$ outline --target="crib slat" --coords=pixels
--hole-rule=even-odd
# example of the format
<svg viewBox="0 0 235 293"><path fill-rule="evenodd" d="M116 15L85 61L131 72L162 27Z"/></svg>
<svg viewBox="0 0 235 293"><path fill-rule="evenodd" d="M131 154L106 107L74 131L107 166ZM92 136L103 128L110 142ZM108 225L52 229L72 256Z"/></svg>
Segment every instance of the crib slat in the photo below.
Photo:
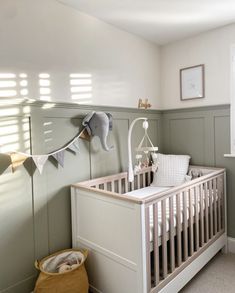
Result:
<svg viewBox="0 0 235 293"><path fill-rule="evenodd" d="M171 271L172 273L175 269L175 250L174 233L174 209L173 202L173 198L172 195L169 199L169 206L170 224L170 263Z"/></svg>
<svg viewBox="0 0 235 293"><path fill-rule="evenodd" d="M194 251L194 245L193 228L193 207L192 202L193 194L193 190L191 189L189 189L189 233L190 249L190 256L192 256Z"/></svg>
<svg viewBox="0 0 235 293"><path fill-rule="evenodd" d="M106 181L104 184L104 190L107 191L109 189L107 188L108 186Z"/></svg>
<svg viewBox="0 0 235 293"><path fill-rule="evenodd" d="M187 224L188 220L187 219L187 194L184 190L183 195L183 227L184 249L184 261L186 261L188 257L188 239Z"/></svg>
<svg viewBox="0 0 235 293"><path fill-rule="evenodd" d="M125 193L129 192L129 185L127 177L125 177Z"/></svg>
<svg viewBox="0 0 235 293"><path fill-rule="evenodd" d="M204 198L203 185L201 184L199 188L200 194L200 246L202 247L204 244Z"/></svg>
<svg viewBox="0 0 235 293"><path fill-rule="evenodd" d="M224 179L222 174L220 177L220 179L221 185L220 183L221 191L220 190L221 198L221 229L224 229L225 227L225 220L224 205L225 205L224 200Z"/></svg>
<svg viewBox="0 0 235 293"><path fill-rule="evenodd" d="M121 194L122 194L122 179L119 179L118 182L118 193Z"/></svg>
<svg viewBox="0 0 235 293"><path fill-rule="evenodd" d="M143 173L143 187L146 187L146 173Z"/></svg>
<svg viewBox="0 0 235 293"><path fill-rule="evenodd" d="M214 232L216 236L217 233L217 220L218 222L217 215L217 194L216 179L213 179L213 197L214 201L213 199L214 203Z"/></svg>
<svg viewBox="0 0 235 293"><path fill-rule="evenodd" d="M195 213L195 241L196 239L195 246L197 252L199 248L199 210L198 203L199 205L198 196L198 188L196 187L194 187L194 197Z"/></svg>
<svg viewBox="0 0 235 293"><path fill-rule="evenodd" d="M220 231L222 228L222 221L221 217L222 219L221 208L221 181L220 177L217 177L217 181L218 195L218 230Z"/></svg>
<svg viewBox="0 0 235 293"><path fill-rule="evenodd" d="M176 195L177 215L177 265L180 266L182 262L182 251L181 234L181 203L180 194L178 194Z"/></svg>
<svg viewBox="0 0 235 293"><path fill-rule="evenodd" d="M147 292L149 292L151 288L151 271L150 248L150 224L149 211L149 207L146 207L145 210L145 224L146 242L146 256L147 276Z"/></svg>
<svg viewBox="0 0 235 293"><path fill-rule="evenodd" d="M158 203L157 203L153 205L153 214L154 232L154 238L153 236L154 244L154 274L155 286L157 286L160 280L159 271L160 273L159 262L159 233L158 224L159 226L158 219Z"/></svg>
<svg viewBox="0 0 235 293"><path fill-rule="evenodd" d="M209 184L209 203L210 219L210 238L214 237L213 236L213 208L212 203L213 205L212 198L212 182L210 179Z"/></svg>
<svg viewBox="0 0 235 293"><path fill-rule="evenodd" d="M166 223L166 199L164 199L161 201L161 205L162 221L162 256L163 274L163 275L164 280L167 276L168 271L167 266L168 263L167 258L167 240Z"/></svg>
<svg viewBox="0 0 235 293"><path fill-rule="evenodd" d="M114 192L115 192L115 183L113 179L111 182L111 191Z"/></svg>
<svg viewBox="0 0 235 293"><path fill-rule="evenodd" d="M151 183L151 172L149 170L148 175L148 187Z"/></svg>
<svg viewBox="0 0 235 293"><path fill-rule="evenodd" d="M131 183L131 191L135 190L134 189L135 183L135 177L134 175L134 179Z"/></svg>
<svg viewBox="0 0 235 293"><path fill-rule="evenodd" d="M207 243L209 239L209 221L208 206L208 198L209 200L208 194L208 190L207 183L208 182L204 183L204 189L205 205L205 242Z"/></svg>
<svg viewBox="0 0 235 293"><path fill-rule="evenodd" d="M137 174L137 189L140 189L140 174Z"/></svg>

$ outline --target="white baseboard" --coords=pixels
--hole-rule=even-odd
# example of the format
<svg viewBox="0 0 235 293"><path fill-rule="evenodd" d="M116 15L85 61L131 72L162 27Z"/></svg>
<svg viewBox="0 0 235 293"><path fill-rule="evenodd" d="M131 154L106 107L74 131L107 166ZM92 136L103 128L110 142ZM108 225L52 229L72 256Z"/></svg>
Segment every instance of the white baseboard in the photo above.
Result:
<svg viewBox="0 0 235 293"><path fill-rule="evenodd" d="M235 254L235 238L229 237L228 238L228 252L233 253Z"/></svg>

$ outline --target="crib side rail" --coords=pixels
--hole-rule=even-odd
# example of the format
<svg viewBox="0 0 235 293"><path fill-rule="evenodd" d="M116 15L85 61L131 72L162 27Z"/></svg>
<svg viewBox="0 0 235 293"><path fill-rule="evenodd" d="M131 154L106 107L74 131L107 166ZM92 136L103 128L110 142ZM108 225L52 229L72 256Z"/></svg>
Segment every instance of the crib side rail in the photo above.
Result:
<svg viewBox="0 0 235 293"><path fill-rule="evenodd" d="M195 183L174 192L171 190L158 198L156 197L145 203L145 229L147 245L146 246L146 259L148 275L148 292L158 292L200 254L225 232L226 225L225 212L224 172L209 177L205 180L200 180ZM151 246L150 236L151 230L151 225L153 226L153 252L154 258L150 258ZM149 214L153 212L153 222L151 224ZM152 276L154 276L154 283L151 284L151 267L152 269Z"/></svg>
<svg viewBox="0 0 235 293"><path fill-rule="evenodd" d="M134 181L132 182L128 182L128 176L127 172L125 172L113 175L102 177L78 183L80 184L75 184L74 186L100 189L100 190L107 191L113 193L122 194L138 189L148 186L151 184L152 176L151 171L151 167L147 167L149 168L144 168L138 172L134 175Z"/></svg>

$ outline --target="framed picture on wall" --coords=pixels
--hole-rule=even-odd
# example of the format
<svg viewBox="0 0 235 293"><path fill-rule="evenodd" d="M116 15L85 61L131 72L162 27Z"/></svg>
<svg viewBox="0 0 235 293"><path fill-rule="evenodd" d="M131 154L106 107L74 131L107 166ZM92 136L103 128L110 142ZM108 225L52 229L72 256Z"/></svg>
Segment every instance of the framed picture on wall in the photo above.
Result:
<svg viewBox="0 0 235 293"><path fill-rule="evenodd" d="M200 65L193 66L185 68L180 69L180 96L181 100L187 100L204 98L205 96L205 92L204 71L204 64L200 64Z"/></svg>

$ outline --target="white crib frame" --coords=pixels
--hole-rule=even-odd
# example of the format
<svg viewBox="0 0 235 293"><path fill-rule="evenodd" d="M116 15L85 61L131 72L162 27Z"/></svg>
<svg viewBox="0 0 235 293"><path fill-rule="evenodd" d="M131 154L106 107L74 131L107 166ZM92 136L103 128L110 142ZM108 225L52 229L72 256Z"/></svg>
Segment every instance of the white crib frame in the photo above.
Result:
<svg viewBox="0 0 235 293"><path fill-rule="evenodd" d="M90 252L87 262L90 290L95 293L173 293L178 292L220 249L227 250L226 179L225 169L208 167L190 166L190 168L200 168L205 175L182 185L154 195L141 198L125 195L126 192L148 186L151 181L151 168L146 168L137 174L133 183L129 184L127 180L127 172L82 182L71 186L72 230L73 247L87 248ZM183 223L177 221L177 226L173 227L173 196L179 197L180 193L185 200L188 193L189 206L185 204L183 214L187 213L186 208L189 208L189 217L184 218ZM166 202L169 197L170 209L170 232L165 231L166 217L164 211L162 217L162 225L163 229L161 237L156 237L158 226L157 204L160 200L163 212ZM154 241L150 242L149 206L154 205ZM201 212L192 214L192 199L193 195L201 206L205 205ZM155 256L154 267L151 270L151 250ZM204 188L208 195L208 200L204 200L202 194ZM159 268L160 262L160 254L162 259L161 264L161 273ZM151 271L154 277L151 283ZM181 204L177 201L177 208ZM169 249L166 247L169 242Z"/></svg>

